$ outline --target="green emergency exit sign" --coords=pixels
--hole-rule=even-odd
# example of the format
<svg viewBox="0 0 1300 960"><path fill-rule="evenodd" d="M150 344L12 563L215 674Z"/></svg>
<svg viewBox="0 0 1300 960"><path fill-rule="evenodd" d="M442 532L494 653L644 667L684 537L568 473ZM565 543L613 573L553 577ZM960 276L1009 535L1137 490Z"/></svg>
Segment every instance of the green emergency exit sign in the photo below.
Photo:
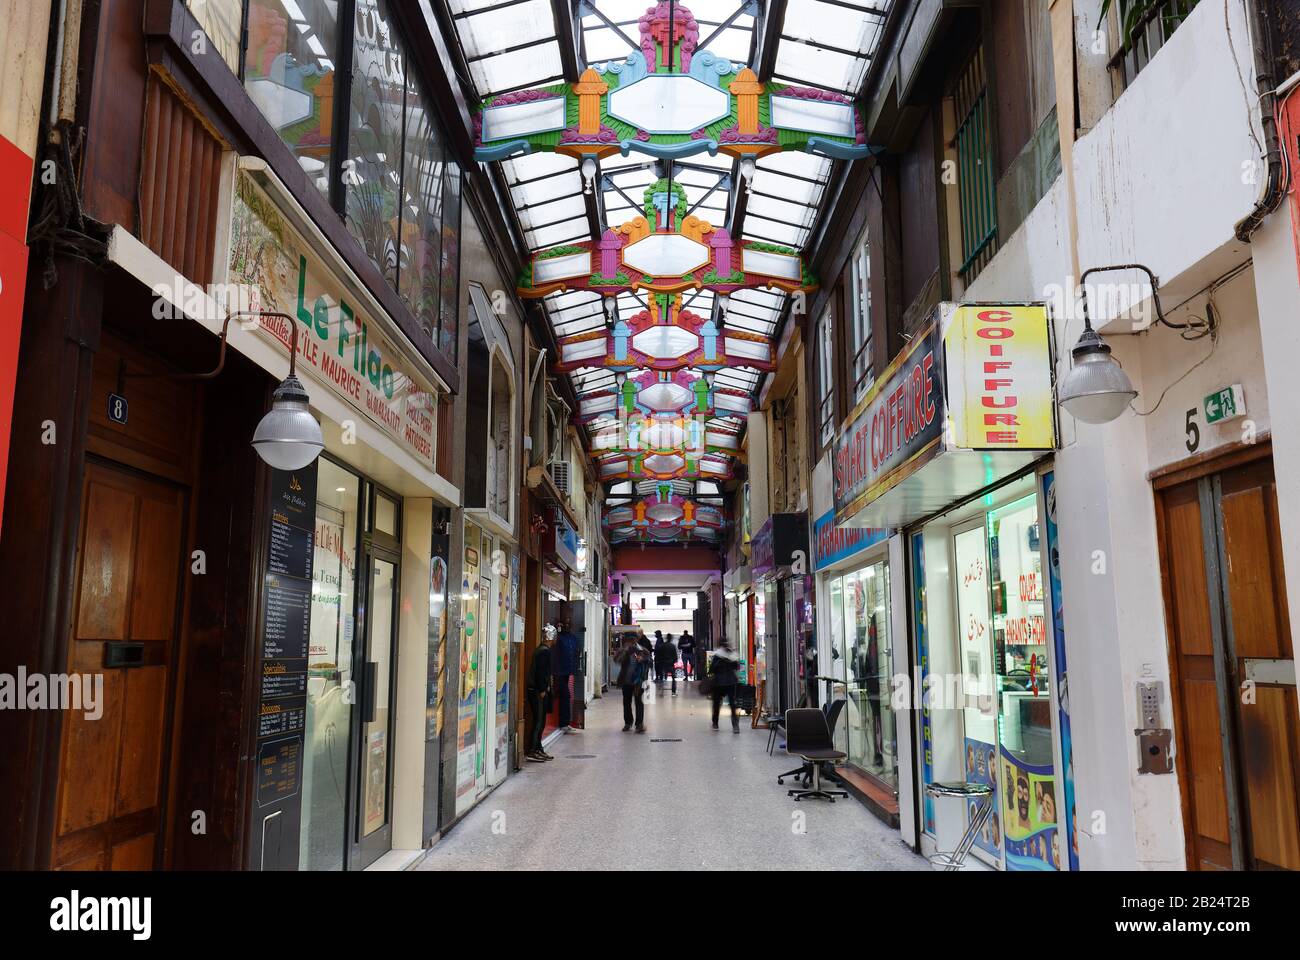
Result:
<svg viewBox="0 0 1300 960"><path fill-rule="evenodd" d="M1212 424L1230 420L1246 414L1246 408L1242 384L1232 384L1206 396L1203 401L1203 405L1207 423Z"/></svg>

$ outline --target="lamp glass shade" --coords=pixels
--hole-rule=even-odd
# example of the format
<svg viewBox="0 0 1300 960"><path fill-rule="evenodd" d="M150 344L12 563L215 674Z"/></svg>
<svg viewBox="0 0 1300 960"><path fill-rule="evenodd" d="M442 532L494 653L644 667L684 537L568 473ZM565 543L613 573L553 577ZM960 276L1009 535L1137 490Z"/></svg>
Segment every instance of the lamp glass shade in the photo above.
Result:
<svg viewBox="0 0 1300 960"><path fill-rule="evenodd" d="M1109 349L1081 351L1076 348L1074 365L1058 384L1058 396L1062 407L1078 420L1094 424L1108 423L1119 417L1137 395L1128 376L1110 354Z"/></svg>
<svg viewBox="0 0 1300 960"><path fill-rule="evenodd" d="M314 462L324 448L323 435L319 424L308 408L306 393L297 379L291 376L274 393L272 409L263 417L255 431L252 444L259 455L268 465L276 469L289 471L302 469Z"/></svg>

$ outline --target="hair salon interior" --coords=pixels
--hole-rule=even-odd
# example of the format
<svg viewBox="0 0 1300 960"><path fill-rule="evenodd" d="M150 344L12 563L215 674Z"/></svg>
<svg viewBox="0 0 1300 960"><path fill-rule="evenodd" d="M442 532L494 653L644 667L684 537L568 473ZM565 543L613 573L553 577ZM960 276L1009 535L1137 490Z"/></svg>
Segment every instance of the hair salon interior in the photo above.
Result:
<svg viewBox="0 0 1300 960"><path fill-rule="evenodd" d="M674 1L614 9L606 0L0 0L0 163L20 194L0 205L0 392L5 399L0 574L11 599L0 674L103 674L102 718L70 710L1 710L0 778L12 812L0 838L0 868L401 870L522 765L526 739L525 671L548 626L569 625L582 646L545 721L547 743L610 689L612 626L636 621L639 586L675 586L704 656L724 635L736 648L755 726L801 705L830 709L841 785L923 855L950 849L978 815L969 870L1300 868L1300 719L1288 609L1300 606L1300 497L1278 495L1300 463L1300 409L1300 93L1300 23L1283 0L1115 3L1105 0L751 0L715 29ZM682 99L637 99L644 72L691 72L701 89ZM538 5L574 42L512 37L523 5ZM582 36L599 29L625 64L598 71ZM732 62L702 51L751 23ZM968 797L932 788L955 781L980 788ZM619 45L638 29L646 60Z"/></svg>

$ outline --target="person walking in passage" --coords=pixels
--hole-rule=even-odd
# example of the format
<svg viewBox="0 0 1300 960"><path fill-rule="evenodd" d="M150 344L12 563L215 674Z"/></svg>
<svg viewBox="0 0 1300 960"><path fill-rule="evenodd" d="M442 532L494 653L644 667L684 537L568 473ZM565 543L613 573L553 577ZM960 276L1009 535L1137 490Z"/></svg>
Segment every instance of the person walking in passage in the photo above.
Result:
<svg viewBox="0 0 1300 960"><path fill-rule="evenodd" d="M677 656L677 649L671 638L671 633L666 639L656 630L658 638L654 650L654 660L656 672L656 688L661 690L664 677L666 676L671 679L671 690L672 696L677 697L675 667Z"/></svg>
<svg viewBox="0 0 1300 960"><path fill-rule="evenodd" d="M643 686L648 673L651 656L648 650L649 642L642 634L641 637L628 637L614 659L619 663L618 681L623 693L624 724L623 731L632 730L634 722L636 733L645 733L644 718Z"/></svg>
<svg viewBox="0 0 1300 960"><path fill-rule="evenodd" d="M696 642L688 631L684 631L678 641L677 648L680 653L683 662L684 680L688 681L693 678L694 671Z"/></svg>
<svg viewBox="0 0 1300 960"><path fill-rule="evenodd" d="M559 630L553 657L553 674L555 691L559 699L558 725L567 734L581 732L572 726L572 678L577 672L581 647L581 643L571 629L571 624L568 618L564 618L559 621Z"/></svg>
<svg viewBox="0 0 1300 960"><path fill-rule="evenodd" d="M717 730L721 703L725 695L730 707L733 733L739 734L739 724L736 708L736 688L739 662L727 639L723 637L713 655L710 665L710 673L712 677L712 729Z"/></svg>
<svg viewBox="0 0 1300 960"><path fill-rule="evenodd" d="M555 636L550 629L543 631L541 642L533 655L527 683L527 701L532 725L527 743L526 758L537 763L555 759L542 749L542 739L546 715L544 700L550 698L552 683L552 646Z"/></svg>

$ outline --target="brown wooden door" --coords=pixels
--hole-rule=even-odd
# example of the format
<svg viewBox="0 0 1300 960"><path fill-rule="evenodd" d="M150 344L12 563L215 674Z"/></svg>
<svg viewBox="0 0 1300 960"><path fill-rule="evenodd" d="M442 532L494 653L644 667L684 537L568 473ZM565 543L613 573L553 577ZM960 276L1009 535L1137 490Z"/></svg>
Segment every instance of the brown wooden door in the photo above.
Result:
<svg viewBox="0 0 1300 960"><path fill-rule="evenodd" d="M170 672L176 646L178 590L183 562L184 493L181 488L93 461L87 464L76 575L77 586L67 672L103 675L102 714L96 719L76 710L65 712L51 865L57 869L149 869L155 866L162 819L167 731L170 726ZM139 644L139 666L105 668L106 651L111 644Z"/></svg>
<svg viewBox="0 0 1300 960"><path fill-rule="evenodd" d="M1300 774L1300 744L1294 658L1284 581L1276 491L1271 458L1265 457L1165 489L1159 494L1174 691L1177 756L1182 785L1190 869L1300 869L1300 806L1296 800Z"/></svg>

